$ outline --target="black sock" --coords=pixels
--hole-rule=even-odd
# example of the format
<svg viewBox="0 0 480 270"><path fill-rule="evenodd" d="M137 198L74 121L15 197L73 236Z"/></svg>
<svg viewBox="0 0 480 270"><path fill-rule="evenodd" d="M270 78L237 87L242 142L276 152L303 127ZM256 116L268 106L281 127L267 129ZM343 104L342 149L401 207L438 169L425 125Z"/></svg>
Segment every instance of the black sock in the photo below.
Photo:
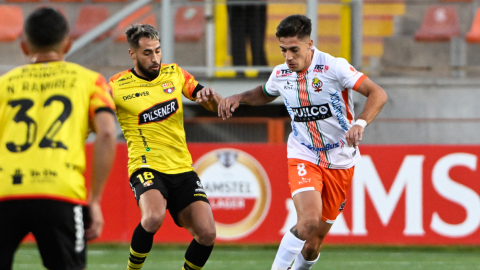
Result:
<svg viewBox="0 0 480 270"><path fill-rule="evenodd" d="M132 238L130 250L130 254L128 263L127 270L137 270L141 269L146 258L152 247L153 242L153 238L155 233L150 233L145 230L140 223L139 224L134 231Z"/></svg>
<svg viewBox="0 0 480 270"><path fill-rule="evenodd" d="M183 270L200 270L204 266L208 259L213 249L213 245L209 246L205 246L200 244L194 239L193 239L188 248L185 254L185 261L184 265Z"/></svg>

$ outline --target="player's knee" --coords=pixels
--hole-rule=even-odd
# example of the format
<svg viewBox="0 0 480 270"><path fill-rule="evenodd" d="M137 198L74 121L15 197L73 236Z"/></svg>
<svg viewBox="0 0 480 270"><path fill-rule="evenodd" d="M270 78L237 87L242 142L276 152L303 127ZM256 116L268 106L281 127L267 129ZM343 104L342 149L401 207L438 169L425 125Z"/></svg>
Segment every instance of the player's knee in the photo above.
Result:
<svg viewBox="0 0 480 270"><path fill-rule="evenodd" d="M213 228L206 228L200 231L197 236L197 242L202 245L206 246L210 246L214 244L216 236L216 231L215 227L211 227Z"/></svg>
<svg viewBox="0 0 480 270"><path fill-rule="evenodd" d="M147 232L154 233L158 231L162 224L165 216L165 213L155 212L153 212L142 216L142 225Z"/></svg>
<svg viewBox="0 0 480 270"><path fill-rule="evenodd" d="M303 249L304 260L311 261L315 260L320 252L320 244L316 243L306 243Z"/></svg>
<svg viewBox="0 0 480 270"><path fill-rule="evenodd" d="M320 220L321 219L317 217L313 215L314 216L309 216L299 219L298 223L297 224L297 229L300 235L304 238L308 237L308 236L316 230L319 225Z"/></svg>

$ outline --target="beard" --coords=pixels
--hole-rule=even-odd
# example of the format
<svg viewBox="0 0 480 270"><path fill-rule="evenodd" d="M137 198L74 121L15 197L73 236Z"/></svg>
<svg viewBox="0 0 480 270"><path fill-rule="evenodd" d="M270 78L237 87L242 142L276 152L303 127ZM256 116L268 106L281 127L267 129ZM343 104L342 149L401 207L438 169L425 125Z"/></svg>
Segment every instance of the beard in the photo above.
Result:
<svg viewBox="0 0 480 270"><path fill-rule="evenodd" d="M137 66L140 72L144 75L150 80L153 80L158 77L160 71L161 63L158 64L159 68L157 71L148 69L156 65L153 65L148 68L146 68L139 63L137 63Z"/></svg>

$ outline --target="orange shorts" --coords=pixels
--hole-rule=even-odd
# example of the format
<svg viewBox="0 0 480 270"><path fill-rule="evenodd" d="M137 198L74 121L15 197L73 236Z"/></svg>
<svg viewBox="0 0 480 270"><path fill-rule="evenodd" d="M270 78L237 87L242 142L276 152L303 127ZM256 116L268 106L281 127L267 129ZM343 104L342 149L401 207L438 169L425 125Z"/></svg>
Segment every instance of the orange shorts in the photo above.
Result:
<svg viewBox="0 0 480 270"><path fill-rule="evenodd" d="M354 171L354 167L347 169L328 169L307 161L299 159L288 159L288 165L289 183L291 190L292 198L298 193L311 190L316 190L320 192L322 199L322 220L332 225L345 206L347 191L351 183Z"/></svg>

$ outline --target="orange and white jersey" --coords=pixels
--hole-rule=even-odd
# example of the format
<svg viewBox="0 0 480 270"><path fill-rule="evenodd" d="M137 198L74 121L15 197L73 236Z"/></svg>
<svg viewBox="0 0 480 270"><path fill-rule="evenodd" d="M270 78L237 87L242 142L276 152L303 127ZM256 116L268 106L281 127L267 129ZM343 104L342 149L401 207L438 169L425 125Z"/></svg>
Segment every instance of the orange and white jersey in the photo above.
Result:
<svg viewBox="0 0 480 270"><path fill-rule="evenodd" d="M339 169L346 169L352 167L360 158L359 150L349 146L346 142L346 133L352 126L354 122L354 115L352 95L352 90L356 90L367 76L355 70L344 58L336 58L315 48L311 65L305 70L299 73L290 71L286 63L276 66L268 81L263 88L266 95L271 96L282 96L291 118L292 131L288 140L288 158L295 158L309 161L326 168Z"/></svg>

